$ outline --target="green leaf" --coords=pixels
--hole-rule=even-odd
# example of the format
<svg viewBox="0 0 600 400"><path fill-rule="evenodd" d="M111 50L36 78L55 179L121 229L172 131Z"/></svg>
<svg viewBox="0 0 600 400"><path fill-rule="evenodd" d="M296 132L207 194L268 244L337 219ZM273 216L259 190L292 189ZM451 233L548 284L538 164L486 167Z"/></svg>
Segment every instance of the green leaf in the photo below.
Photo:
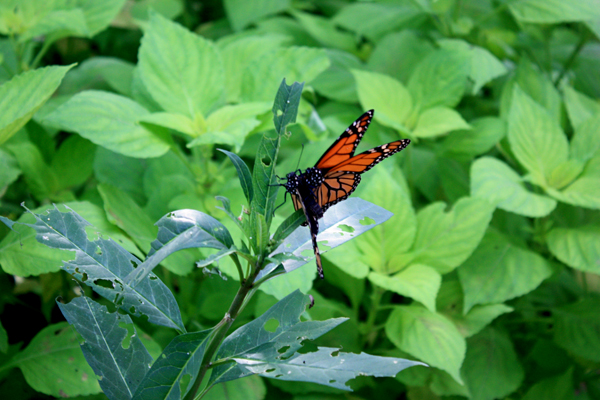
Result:
<svg viewBox="0 0 600 400"><path fill-rule="evenodd" d="M540 285L542 281L549 277L553 271L546 259L542 258L539 254L511 243L504 235L489 230L478 247L470 258L465 261L458 269L458 275L464 291L464 312L468 312L476 304L500 303L530 292Z"/></svg>
<svg viewBox="0 0 600 400"><path fill-rule="evenodd" d="M549 232L547 236L547 242L549 250L560 260L571 267L581 271L594 273L600 275L600 227L595 225L589 225L584 227L574 228L556 228Z"/></svg>
<svg viewBox="0 0 600 400"><path fill-rule="evenodd" d="M85 15L90 37L94 36L98 33L106 29L126 3L126 0L108 0L100 2L96 2L91 0L81 1L79 3Z"/></svg>
<svg viewBox="0 0 600 400"><path fill-rule="evenodd" d="M272 239L276 246L280 245L282 240L286 238L304 222L306 221L305 215L303 210L297 210L283 221L278 227Z"/></svg>
<svg viewBox="0 0 600 400"><path fill-rule="evenodd" d="M343 50L350 52L356 51L356 41L354 35L348 32L338 30L331 19L315 15L292 10L291 13L293 17L297 19L306 31L325 48L331 48Z"/></svg>
<svg viewBox="0 0 600 400"><path fill-rule="evenodd" d="M252 203L253 197L253 191L251 174L249 169L245 162L236 154L222 149L217 149L229 157L235 168L236 168L241 185L248 203Z"/></svg>
<svg viewBox="0 0 600 400"><path fill-rule="evenodd" d="M485 84L494 79L507 73L508 70L501 61L486 49L472 44L463 40L451 39L444 39L437 42L441 48L462 53L469 61L469 77L473 82L473 87L471 91L473 95L477 94Z"/></svg>
<svg viewBox="0 0 600 400"><path fill-rule="evenodd" d="M586 162L596 154L600 148L600 141L597 140L597 135L600 130L600 112L599 112L578 125L572 138L570 146L570 157L582 162Z"/></svg>
<svg viewBox="0 0 600 400"><path fill-rule="evenodd" d="M82 338L81 349L96 376L103 377L98 381L103 392L110 398L131 398L137 386L144 376L149 365L154 361L140 340L130 317L117 312L109 313L107 308L87 297L76 297L67 304L57 303L64 316ZM131 332L125 326L130 326Z"/></svg>
<svg viewBox="0 0 600 400"><path fill-rule="evenodd" d="M418 65L410 77L408 84L408 89L412 96L414 107L419 110L425 110L437 106L446 106L452 108L457 105L464 93L466 81L469 69L467 59L460 53L442 49L429 53Z"/></svg>
<svg viewBox="0 0 600 400"><path fill-rule="evenodd" d="M564 101L571 124L575 130L578 130L579 126L593 116L600 113L600 105L596 101L581 93L576 91L569 86L565 86L563 90L564 97ZM571 149L571 153L573 156L573 149ZM574 146L572 142L570 146Z"/></svg>
<svg viewBox="0 0 600 400"><path fill-rule="evenodd" d="M214 386L201 398L204 400L220 400L224 399L237 400L263 400L266 398L267 390L264 380L257 376L251 376L241 380L237 380L225 382Z"/></svg>
<svg viewBox="0 0 600 400"><path fill-rule="evenodd" d="M147 200L144 191L143 177L147 168L147 160L128 157L111 151L101 147L97 147L94 159L94 173L99 182L112 185L124 191L139 204L144 204Z"/></svg>
<svg viewBox="0 0 600 400"><path fill-rule="evenodd" d="M166 111L177 114L182 114L194 120L206 115L224 102L225 79L220 55L212 43L154 12L150 15L150 22L148 28L145 32L139 52L139 66L142 80L155 101Z"/></svg>
<svg viewBox="0 0 600 400"><path fill-rule="evenodd" d="M90 37L90 32L86 22L85 14L81 8L75 8L67 10L54 10L44 15L39 15L36 22L22 33L19 37L19 42L26 42L40 36L49 36L46 40L53 42L59 38L67 36L86 37Z"/></svg>
<svg viewBox="0 0 600 400"><path fill-rule="evenodd" d="M475 198L462 198L454 206L452 211L445 213L446 204L442 203L434 203L420 210L417 216L417 231L413 248L410 252L398 256L399 264L417 263L424 264L434 268L442 274L452 271L468 258L479 244L491 219L494 208L487 201Z"/></svg>
<svg viewBox="0 0 600 400"><path fill-rule="evenodd" d="M191 389L198 374L212 329L198 332L183 334L175 337L167 346L156 360L139 385L133 397L134 400L177 399L183 399L187 393Z"/></svg>
<svg viewBox="0 0 600 400"><path fill-rule="evenodd" d="M600 361L600 339L597 333L600 328L600 323L597 317L597 311L600 304L600 299L596 296L592 296L581 301L557 308L553 309L554 323L554 341L563 348L581 358L595 362Z"/></svg>
<svg viewBox="0 0 600 400"><path fill-rule="evenodd" d="M61 143L60 147L52 160L51 167L57 180L58 189L66 189L81 185L93 174L93 164L96 151L96 146L89 141L74 134Z"/></svg>
<svg viewBox="0 0 600 400"><path fill-rule="evenodd" d="M472 129L456 131L448 135L444 140L442 144L444 152L456 155L462 155L471 157L485 153L497 144L506 134L506 123L498 117L482 117L470 122Z"/></svg>
<svg viewBox="0 0 600 400"><path fill-rule="evenodd" d="M434 269L425 265L419 264L414 264L401 271L391 276L389 276L376 272L371 272L368 277L369 281L375 285L385 289L413 299L420 302L430 311L435 312L435 301L442 279L440 274Z"/></svg>
<svg viewBox="0 0 600 400"><path fill-rule="evenodd" d="M36 112L50 97L58 87L66 73L75 65L67 66L52 66L29 71L13 77L10 81L3 83L0 87L0 144L5 142L27 123Z"/></svg>
<svg viewBox="0 0 600 400"><path fill-rule="evenodd" d="M498 159L490 157L482 157L475 161L471 167L471 196L485 199L498 208L521 215L529 217L543 217L548 215L555 209L557 202L553 199L544 195L535 194L527 190L522 178L507 165Z"/></svg>
<svg viewBox="0 0 600 400"><path fill-rule="evenodd" d="M86 91L77 94L43 119L44 123L58 128L77 133L96 144L118 153L133 157L144 158L157 157L169 151L169 138L165 135L158 135L140 125L139 120L150 113L137 103L125 97L102 91Z"/></svg>
<svg viewBox="0 0 600 400"><path fill-rule="evenodd" d="M487 326L500 315L514 311L514 309L503 304L491 304L487 305L476 305L465 315L460 314L450 316L450 317L464 337L468 338L478 333Z"/></svg>
<svg viewBox="0 0 600 400"><path fill-rule="evenodd" d="M439 106L424 110L419 116L415 128L411 134L415 137L421 137L426 138L433 137L449 133L449 132L462 129L471 129L471 127L462 117L458 112L448 107Z"/></svg>
<svg viewBox="0 0 600 400"><path fill-rule="evenodd" d="M11 359L12 363L20 368L28 384L34 389L45 394L57 397L67 397L84 396L102 392L93 371L86 361L78 343L76 335L66 322L50 325L38 332L26 348Z"/></svg>
<svg viewBox="0 0 600 400"><path fill-rule="evenodd" d="M462 383L459 370L465 356L466 344L456 327L446 318L440 314L432 312L421 306L412 305L395 307L389 317L385 326L385 331L388 338L399 349L416 357L435 367L448 372L456 382Z"/></svg>
<svg viewBox="0 0 600 400"><path fill-rule="evenodd" d="M169 290L157 277L153 275L135 288L127 284L124 279L131 272L135 270L134 265L139 266L142 262L114 241L98 238L92 242L87 238L86 227L91 225L74 211L60 212L56 207L43 214L30 213L36 218L36 224L24 224L36 230L36 240L50 247L75 252L75 260L64 262L62 268L77 279L83 282L108 300L113 301L118 297L123 297L120 305L125 311L137 316L146 315L151 323L185 331L173 294Z"/></svg>
<svg viewBox="0 0 600 400"><path fill-rule="evenodd" d="M276 132L280 135L284 134L287 126L291 123L297 122L296 121L297 114L304 83L295 82L291 85L287 85L284 77L276 94L272 110L274 117L274 123Z"/></svg>
<svg viewBox="0 0 600 400"><path fill-rule="evenodd" d="M524 400L550 399L550 398L558 400L571 400L575 397L573 388L576 386L573 377L573 367L570 367L565 373L558 376L553 376L539 381L529 388L529 389L522 398Z"/></svg>
<svg viewBox="0 0 600 400"><path fill-rule="evenodd" d="M235 31L239 31L248 25L259 21L269 15L275 14L290 8L290 0L255 0L251 1L243 0L225 0L224 5L227 16L232 27Z"/></svg>
<svg viewBox="0 0 600 400"><path fill-rule="evenodd" d="M535 183L542 186L546 186L548 177L556 167L567 160L569 147L566 137L558 124L556 124L546 110L535 102L517 86L515 85L509 114L508 131L508 137L511 148L518 161L530 172Z"/></svg>
<svg viewBox="0 0 600 400"><path fill-rule="evenodd" d="M197 137L205 127L200 128L191 118L184 115L165 112L156 112L154 113L145 115L139 118L139 122L147 123L157 125L169 129L175 130L193 137Z"/></svg>
<svg viewBox="0 0 600 400"><path fill-rule="evenodd" d="M329 60L331 64L328 69L319 74L311 83L317 92L326 97L344 103L356 103L358 100L355 80L350 70L362 67L361 61L354 55L346 52L334 49L326 49Z"/></svg>
<svg viewBox="0 0 600 400"><path fill-rule="evenodd" d="M352 70L356 83L358 96L363 109L375 109L377 118L382 124L403 132L409 131L405 125L409 117L413 111L412 99L410 94L403 84L391 77L377 73L359 70Z"/></svg>
<svg viewBox="0 0 600 400"><path fill-rule="evenodd" d="M17 159L11 155L11 154L0 148L0 165L4 166L0 171L0 191L6 190L6 188L16 181L19 176L23 172L19 169Z"/></svg>
<svg viewBox="0 0 600 400"><path fill-rule="evenodd" d="M242 100L246 102L259 101L271 101L273 94L277 91L279 79L285 79L291 82L304 82L309 83L329 67L330 63L325 49L291 46L286 48L277 48L264 54L261 58L250 64L244 72L244 79L242 83Z"/></svg>
<svg viewBox="0 0 600 400"><path fill-rule="evenodd" d="M560 201L570 204L587 208L600 209L600 153L589 161L578 179L561 191L558 191L551 188L546 188L548 194Z"/></svg>
<svg viewBox="0 0 600 400"><path fill-rule="evenodd" d="M13 154L17 161L18 165L24 176L28 188L31 192L38 200L42 201L53 195L58 190L58 178L52 169L46 163L42 154L37 146L30 142L24 141L13 144L7 144L6 148Z"/></svg>
<svg viewBox="0 0 600 400"><path fill-rule="evenodd" d="M592 0L581 0L574 2L566 2L558 0L520 0L508 4L511 11L517 20L521 22L549 24L565 22L588 21L600 18L600 10L596 1Z"/></svg>
<svg viewBox="0 0 600 400"><path fill-rule="evenodd" d="M524 378L524 371L518 359L512 344L508 336L492 328L488 328L467 340L467 350L461 373L474 399L487 399L504 398L520 386Z"/></svg>

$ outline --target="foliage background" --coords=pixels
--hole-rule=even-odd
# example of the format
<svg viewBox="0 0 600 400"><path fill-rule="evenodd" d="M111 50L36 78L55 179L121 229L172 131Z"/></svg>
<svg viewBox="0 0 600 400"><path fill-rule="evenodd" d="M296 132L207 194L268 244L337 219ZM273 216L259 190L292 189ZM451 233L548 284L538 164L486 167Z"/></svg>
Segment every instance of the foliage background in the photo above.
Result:
<svg viewBox="0 0 600 400"><path fill-rule="evenodd" d="M99 231L142 258L157 235L153 223L170 210L194 207L234 226L217 208L217 194L230 197L233 211L247 206L233 166L216 148L221 146L253 161L260 133L273 128L269 109L280 80L307 82L299 120L280 149L279 175L295 169L302 144L307 143L300 167L311 166L335 138L366 109L375 108L375 119L360 148L368 148L405 136L414 141L408 148L368 173L355 194L394 212L392 220L346 245L324 254L325 281L316 281L313 263L265 284L235 324L247 323L297 287L316 299L310 318L350 317L349 321L317 342L351 351L419 359L432 367L407 369L393 379L357 379L353 386L356 398L439 398L590 399L599 397L600 329L598 278L600 271L600 79L600 8L594 0L434 1L389 0L376 2L255 0L197 1L5 1L0 6L0 211L15 221L22 213L21 202L38 211L60 202L81 214ZM69 301L81 289L58 266L71 254L44 248L27 229L17 234L0 225L1 307L0 352L0 394L13 398L102 397L73 334L56 306L56 297ZM227 282L194 269L194 262L206 255L196 249L180 252L164 261L157 273L174 292L188 330L201 330L220 321L237 288L233 273ZM225 384L209 394L248 398L342 398L348 395L317 385L250 378ZM157 355L176 333L136 319L145 344ZM292 212L289 202L276 212L279 222ZM227 273L233 267L224 261L218 266Z"/></svg>

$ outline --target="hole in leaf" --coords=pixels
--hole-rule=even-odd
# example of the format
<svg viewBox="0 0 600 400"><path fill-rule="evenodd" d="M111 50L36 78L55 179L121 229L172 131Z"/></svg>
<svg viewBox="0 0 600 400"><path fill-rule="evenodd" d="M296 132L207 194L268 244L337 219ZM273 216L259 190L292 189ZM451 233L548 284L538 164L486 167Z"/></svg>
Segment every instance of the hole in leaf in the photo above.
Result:
<svg viewBox="0 0 600 400"><path fill-rule="evenodd" d="M161 358L166 359L167 358L166 354L162 353L164 354L161 354Z"/></svg>
<svg viewBox="0 0 600 400"><path fill-rule="evenodd" d="M348 225L344 224L340 224L339 226L338 224L339 229L340 229L344 232L353 233L355 230L356 229Z"/></svg>
<svg viewBox="0 0 600 400"><path fill-rule="evenodd" d="M332 384L336 382L336 380L332 380L334 379L328 381L330 382L328 383Z"/></svg>
<svg viewBox="0 0 600 400"><path fill-rule="evenodd" d="M134 260L130 259L130 263L131 263L134 269L138 267L138 262L137 264Z"/></svg>
<svg viewBox="0 0 600 400"><path fill-rule="evenodd" d="M275 370L275 368L271 368L269 369L268 369L264 372L269 373L276 371Z"/></svg>
<svg viewBox="0 0 600 400"><path fill-rule="evenodd" d="M152 275L148 278L151 280L156 280L159 278L156 276Z"/></svg>
<svg viewBox="0 0 600 400"><path fill-rule="evenodd" d="M278 378L284 375L281 374L278 374L274 376L276 377L274 378Z"/></svg>
<svg viewBox="0 0 600 400"><path fill-rule="evenodd" d="M271 159L267 156L266 156L262 158L261 161L265 167L269 167L271 164Z"/></svg>
<svg viewBox="0 0 600 400"><path fill-rule="evenodd" d="M100 255L104 254L102 252L102 248L101 250L100 246L96 246L95 253L95 254Z"/></svg>
<svg viewBox="0 0 600 400"><path fill-rule="evenodd" d="M83 273L82 276L81 280L83 281L81 282L86 282L88 280L88 276L87 273Z"/></svg>
<svg viewBox="0 0 600 400"><path fill-rule="evenodd" d="M122 321L118 323L119 327L127 330L127 334L126 335L123 339L120 345L124 348L122 349L127 349L130 347L133 336L135 332L133 324L128 324Z"/></svg>
<svg viewBox="0 0 600 400"><path fill-rule="evenodd" d="M95 281L94 279L94 284L101 287L110 289L114 289L114 286L112 281L105 279L96 279Z"/></svg>
<svg viewBox="0 0 600 400"><path fill-rule="evenodd" d="M186 374L182 376L179 382L180 389L180 393L186 393L187 391L187 389L191 381L192 376L190 374Z"/></svg>
<svg viewBox="0 0 600 400"><path fill-rule="evenodd" d="M271 318L263 326L265 330L272 333L276 331L279 326L279 321L273 318Z"/></svg>
<svg viewBox="0 0 600 400"><path fill-rule="evenodd" d="M372 219L368 217L364 217L358 222L362 225L366 226L370 225L374 225L375 223L376 222Z"/></svg>
<svg viewBox="0 0 600 400"><path fill-rule="evenodd" d="M135 316L136 310L134 306L131 306L129 310L130 315L131 314L134 314Z"/></svg>
<svg viewBox="0 0 600 400"><path fill-rule="evenodd" d="M338 350L337 350L331 353L332 358L333 357L335 357L339 356L340 351Z"/></svg>
<svg viewBox="0 0 600 400"><path fill-rule="evenodd" d="M278 352L278 353L282 354L286 352L290 347L289 345L285 346L284 346L277 350Z"/></svg>

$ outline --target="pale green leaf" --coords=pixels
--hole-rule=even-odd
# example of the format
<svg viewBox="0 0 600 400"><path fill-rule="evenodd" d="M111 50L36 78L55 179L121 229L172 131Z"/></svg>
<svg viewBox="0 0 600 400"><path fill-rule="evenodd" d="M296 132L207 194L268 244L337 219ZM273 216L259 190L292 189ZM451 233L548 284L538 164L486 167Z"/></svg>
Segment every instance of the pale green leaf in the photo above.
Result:
<svg viewBox="0 0 600 400"><path fill-rule="evenodd" d="M555 123L547 111L533 100L516 85L513 91L512 102L509 113L508 132L508 137L511 148L518 161L531 173L533 181L539 185L546 186L548 177L557 166L567 160L569 147L567 139L559 125Z"/></svg>
<svg viewBox="0 0 600 400"><path fill-rule="evenodd" d="M77 133L94 143L118 153L133 157L146 158L157 157L168 151L169 147L168 141L165 136L160 136L140 125L139 120L150 113L134 101L128 98L107 92L97 91L85 91L77 94L43 119L44 123L69 131Z"/></svg>
<svg viewBox="0 0 600 400"><path fill-rule="evenodd" d="M375 285L403 296L410 297L424 305L429 310L435 312L435 299L441 283L441 275L434 269L425 265L418 264L414 264L401 271L391 276L389 276L376 272L371 272L368 277L369 281Z"/></svg>
<svg viewBox="0 0 600 400"><path fill-rule="evenodd" d="M574 228L554 228L547 236L547 242L549 250L562 262L577 270L594 273L600 275L600 226L589 225L584 227Z"/></svg>
<svg viewBox="0 0 600 400"><path fill-rule="evenodd" d="M145 115L139 118L139 122L148 123L164 127L165 128L175 130L179 132L184 133L192 137L195 137L199 135L200 127L191 119L187 115L164 112L157 112L155 113Z"/></svg>
<svg viewBox="0 0 600 400"><path fill-rule="evenodd" d="M587 208L600 209L600 155L595 155L587 164L578 179L561 191L556 190L552 188L546 188L548 194L560 201L570 204Z"/></svg>
<svg viewBox="0 0 600 400"><path fill-rule="evenodd" d="M19 37L19 42L24 42L29 41L36 37L52 34L52 38L64 36L70 36L89 37L90 33L83 10L79 8L65 10L55 10L50 12L35 22L35 24L25 31Z"/></svg>
<svg viewBox="0 0 600 400"><path fill-rule="evenodd" d="M105 0L101 1L89 0L80 0L79 4L85 15L90 37L94 36L101 31L107 28L123 7L127 0Z"/></svg>
<svg viewBox="0 0 600 400"><path fill-rule="evenodd" d="M509 3L509 7L516 19L522 22L546 24L553 24L564 22L589 21L600 18L600 9L596 0L581 0L573 1L551 0L520 0Z"/></svg>
<svg viewBox="0 0 600 400"><path fill-rule="evenodd" d="M475 251L458 269L458 275L462 285L464 294L464 312L468 312L474 305L500 303L530 292L537 287L552 274L552 269L549 263L537 253L514 244L502 234L489 230Z"/></svg>
<svg viewBox="0 0 600 400"><path fill-rule="evenodd" d="M21 170L19 169L17 160L11 154L0 148L0 165L4 165L0 170L0 192L1 192L15 181L21 173Z"/></svg>
<svg viewBox="0 0 600 400"><path fill-rule="evenodd" d="M585 162L578 159L570 159L563 162L556 167L548 177L548 183L549 187L556 189L560 189L571 183L580 175L584 168Z"/></svg>
<svg viewBox="0 0 600 400"><path fill-rule="evenodd" d="M205 116L210 111L224 102L225 80L222 61L217 49L211 42L156 13L152 13L149 25L143 38L139 53L139 66L142 80L155 101L166 111L174 113L184 114L192 119L197 119L199 114Z"/></svg>
<svg viewBox="0 0 600 400"><path fill-rule="evenodd" d="M234 30L237 31L241 30L248 25L258 21L269 15L275 14L290 8L290 0L255 0L251 1L243 0L224 0L224 7L231 25ZM282 79L278 77L277 79Z"/></svg>
<svg viewBox="0 0 600 400"><path fill-rule="evenodd" d="M345 103L357 103L358 99L355 79L350 69L361 68L362 62L354 55L340 50L332 49L326 49L331 64L329 68L321 73L313 80L311 84L317 92L326 97Z"/></svg>
<svg viewBox="0 0 600 400"><path fill-rule="evenodd" d="M5 142L28 122L38 109L47 101L57 88L65 75L74 65L69 66L52 66L29 71L13 77L10 81L3 83L0 87L0 144Z"/></svg>
<svg viewBox="0 0 600 400"><path fill-rule="evenodd" d="M469 122L473 129L463 130L453 132L446 137L442 144L444 151L451 154L463 155L471 157L477 155L482 154L488 151L502 139L506 134L506 124L502 119L495 117L483 117Z"/></svg>
<svg viewBox="0 0 600 400"><path fill-rule="evenodd" d="M292 11L292 15L296 18L308 33L324 47L329 48L333 48L352 52L356 51L356 39L351 33L337 30L331 19L316 15L297 11Z"/></svg>
<svg viewBox="0 0 600 400"><path fill-rule="evenodd" d="M575 90L569 86L565 86L563 90L564 96L564 101L571 124L576 131L581 124L593 116L593 115L600 114L600 102L597 101Z"/></svg>
<svg viewBox="0 0 600 400"><path fill-rule="evenodd" d="M585 163L596 154L600 148L600 140L598 140L598 134L600 131L600 110L593 116L591 116L581 123L575 128L575 132L571 140L570 147L570 157Z"/></svg>
<svg viewBox="0 0 600 400"><path fill-rule="evenodd" d="M413 137L433 137L445 134L455 130L466 129L471 129L471 127L462 117L458 112L450 108L442 106L438 106L425 110L419 115L416 126L412 133Z"/></svg>
<svg viewBox="0 0 600 400"><path fill-rule="evenodd" d="M487 305L476 305L465 315L455 315L449 316L457 326L462 335L467 338L472 336L478 333L487 326L495 319L499 316L503 314L512 312L514 309L504 304L489 304Z"/></svg>
<svg viewBox="0 0 600 400"><path fill-rule="evenodd" d="M466 344L464 339L454 325L445 316L432 312L421 306L412 305L396 307L389 317L385 326L385 331L388 339L399 349L416 357L430 365L448 372L457 382L462 383L459 370L465 356Z"/></svg>
<svg viewBox="0 0 600 400"><path fill-rule="evenodd" d="M522 178L507 165L498 159L490 157L482 157L475 161L471 167L471 196L485 199L498 208L521 215L532 217L540 217L547 216L556 206L556 201L550 197L530 192L526 187Z"/></svg>

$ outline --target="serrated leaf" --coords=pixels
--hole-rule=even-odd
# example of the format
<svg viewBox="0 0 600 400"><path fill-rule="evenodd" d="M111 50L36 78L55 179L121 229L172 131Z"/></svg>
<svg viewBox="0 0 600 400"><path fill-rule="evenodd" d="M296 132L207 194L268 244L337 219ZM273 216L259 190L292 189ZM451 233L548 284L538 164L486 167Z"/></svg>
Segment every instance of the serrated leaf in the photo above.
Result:
<svg viewBox="0 0 600 400"><path fill-rule="evenodd" d="M77 341L76 335L66 322L50 325L38 332L26 348L11 359L11 363L20 368L27 382L34 390L57 397L66 396L73 397L81 395L83 396L102 392L95 377L94 372L87 363Z"/></svg>
<svg viewBox="0 0 600 400"><path fill-rule="evenodd" d="M66 73L75 65L67 66L52 66L29 71L13 77L10 81L3 83L0 87L0 144L5 142L27 123L36 112L50 97L58 87Z"/></svg>
<svg viewBox="0 0 600 400"><path fill-rule="evenodd" d="M555 208L557 203L554 199L528 191L524 184L523 179L507 165L495 158L489 157L482 157L475 161L471 167L471 196L485 199L498 208L521 215L532 217L544 217L551 213Z"/></svg>
<svg viewBox="0 0 600 400"><path fill-rule="evenodd" d="M600 275L600 227L592 225L575 228L555 228L547 234L547 242L549 250L561 261L573 268L582 271L594 273Z"/></svg>
<svg viewBox="0 0 600 400"><path fill-rule="evenodd" d="M198 374L210 334L213 329L198 332L183 334L176 337L171 341L156 360L139 385L133 397L134 400L153 400L157 399L174 400L182 400L193 385Z"/></svg>
<svg viewBox="0 0 600 400"><path fill-rule="evenodd" d="M359 70L356 69L351 71L356 81L356 86L359 99L363 109L376 109L375 117L383 124L402 132L407 132L408 128L406 127L407 121L413 110L413 101L411 95L404 85L395 79L383 74Z"/></svg>
<svg viewBox="0 0 600 400"><path fill-rule="evenodd" d="M467 351L461 373L474 399L488 399L503 398L511 393L520 386L524 378L524 372L513 346L508 336L492 328L488 328L467 340Z"/></svg>
<svg viewBox="0 0 600 400"><path fill-rule="evenodd" d="M137 335L136 330L130 317L117 312L109 313L107 308L87 297L76 297L67 304L57 303L66 319L75 329L82 338L81 348L96 376L100 377L99 382L103 392L110 398L131 398L153 360ZM133 330L132 335L122 324L130 325Z"/></svg>
<svg viewBox="0 0 600 400"><path fill-rule="evenodd" d="M509 114L508 131L508 139L512 150L517 159L530 173L534 182L544 187L548 178L554 169L560 164L567 161L569 146L566 137L558 124L554 122L548 112L533 100L516 85L513 91L512 101Z"/></svg>
<svg viewBox="0 0 600 400"><path fill-rule="evenodd" d="M236 154L222 149L216 149L228 156L231 161L236 169L245 196L249 204L252 203L253 197L253 191L251 174L249 169L245 162Z"/></svg>
<svg viewBox="0 0 600 400"><path fill-rule="evenodd" d="M552 274L552 269L546 260L536 253L527 249L515 245L502 235L489 230L478 247L470 258L465 261L458 269L458 273L464 292L464 312L468 312L476 304L500 303L527 293L539 286L541 282Z"/></svg>
<svg viewBox="0 0 600 400"><path fill-rule="evenodd" d="M412 133L413 136L418 137L433 137L449 133L449 132L462 129L471 129L471 127L462 117L458 112L450 108L441 106L428 109L422 112L419 116L415 127Z"/></svg>
<svg viewBox="0 0 600 400"><path fill-rule="evenodd" d="M45 214L30 213L36 218L35 224L24 224L36 230L36 240L50 247L75 252L75 260L65 261L61 268L89 286L100 295L111 301L121 297L122 301L119 305L127 312L137 316L146 315L151 323L185 331L175 299L166 286L153 274L134 288L126 283L125 277L135 270L134 265L140 265L141 261L115 242L99 238L91 242L87 236L86 227L91 225L74 211L60 212L56 207Z"/></svg>
<svg viewBox="0 0 600 400"><path fill-rule="evenodd" d="M213 109L224 102L224 95L225 80L221 58L214 45L204 38L189 31L180 25L169 20L157 13L151 12L149 28L145 32L139 52L139 67L142 80L155 101L166 111L185 115L194 120L200 115L205 116Z"/></svg>
<svg viewBox="0 0 600 400"><path fill-rule="evenodd" d="M164 134L159 135L145 128L139 124L140 119L149 114L147 110L129 98L107 92L90 90L78 93L43 119L43 123L62 129L77 133L96 144L123 155L140 158L146 158L157 157L166 153L170 146L168 136Z"/></svg>
<svg viewBox="0 0 600 400"><path fill-rule="evenodd" d="M457 382L462 383L459 370L465 355L466 345L465 341L455 326L445 317L440 314L432 312L421 306L413 305L395 307L388 319L385 326L385 331L388 338L398 348L426 362L430 365L448 372Z"/></svg>

